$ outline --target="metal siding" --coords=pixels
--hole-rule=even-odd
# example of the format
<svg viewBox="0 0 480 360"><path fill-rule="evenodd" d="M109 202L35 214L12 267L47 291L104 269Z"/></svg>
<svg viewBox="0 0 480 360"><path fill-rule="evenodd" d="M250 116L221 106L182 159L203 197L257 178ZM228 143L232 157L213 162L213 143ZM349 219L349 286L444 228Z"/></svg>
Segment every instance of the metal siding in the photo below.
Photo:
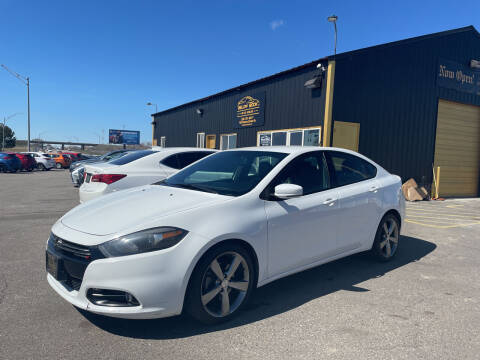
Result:
<svg viewBox="0 0 480 360"><path fill-rule="evenodd" d="M480 96L437 87L436 82L438 59L443 58L466 64L473 58L480 59L480 39L474 30L470 31L426 39L420 41L394 45L363 51L337 58L333 112L333 121L357 122L361 123L359 151L377 162L391 172L402 176L403 180L413 177L419 182L431 183L433 162L438 98L442 98L463 103L480 104Z"/></svg>
<svg viewBox="0 0 480 360"><path fill-rule="evenodd" d="M235 92L220 95L201 102L194 103L168 112L155 115L156 126L155 137L159 143L160 136L166 136L166 143L167 147L178 146L196 146L196 133L215 134L217 138L217 148L219 147L221 134L232 133L237 133L237 147L256 146L257 131L316 126L322 126L324 114L325 90L326 78L323 79L322 88L312 90L304 87L304 83L320 72L313 66L302 69L259 82ZM265 106L265 122L264 126L234 129L236 110L236 100L241 96L264 91L266 95ZM201 117L194 111L198 108L204 109Z"/></svg>

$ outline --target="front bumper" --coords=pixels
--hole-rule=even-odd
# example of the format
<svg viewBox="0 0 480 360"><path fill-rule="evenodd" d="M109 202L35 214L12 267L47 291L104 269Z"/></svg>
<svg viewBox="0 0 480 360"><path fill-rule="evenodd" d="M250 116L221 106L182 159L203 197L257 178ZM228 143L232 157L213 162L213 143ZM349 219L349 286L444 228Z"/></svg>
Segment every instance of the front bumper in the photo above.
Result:
<svg viewBox="0 0 480 360"><path fill-rule="evenodd" d="M80 280L81 284L75 290L67 280L58 281L52 275L47 273L47 280L51 287L63 298L76 307L95 313L114 317L134 319L145 319L166 317L181 314L184 296L191 268L192 260L189 255L188 247L183 243L185 241L195 241L195 239L186 240L190 234L177 245L171 248L154 252L122 257L97 259L88 263ZM90 288L125 291L129 293L137 299L140 305L120 307L98 306L89 301L87 297L87 292ZM60 254L56 251L55 255L62 259L66 259ZM52 251L48 245L47 251Z"/></svg>

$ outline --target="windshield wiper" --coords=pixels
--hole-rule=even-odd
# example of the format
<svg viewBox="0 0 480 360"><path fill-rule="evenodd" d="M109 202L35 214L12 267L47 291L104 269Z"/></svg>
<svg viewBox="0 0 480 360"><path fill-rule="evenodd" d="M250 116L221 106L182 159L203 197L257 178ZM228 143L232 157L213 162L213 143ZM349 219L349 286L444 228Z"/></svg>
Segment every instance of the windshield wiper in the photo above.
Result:
<svg viewBox="0 0 480 360"><path fill-rule="evenodd" d="M205 192L218 194L218 192L212 189L204 187L198 185L188 184L169 184L165 182L162 183L162 185L165 185L175 187L183 188L192 190L201 191Z"/></svg>

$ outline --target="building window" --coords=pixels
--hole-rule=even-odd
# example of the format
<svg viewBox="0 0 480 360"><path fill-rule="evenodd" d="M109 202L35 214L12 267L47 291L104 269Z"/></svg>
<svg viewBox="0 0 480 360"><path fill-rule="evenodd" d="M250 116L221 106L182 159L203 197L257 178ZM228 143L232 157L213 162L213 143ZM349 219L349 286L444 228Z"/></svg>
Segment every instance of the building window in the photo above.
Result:
<svg viewBox="0 0 480 360"><path fill-rule="evenodd" d="M224 150L236 148L237 138L237 134L224 134L220 136L220 150Z"/></svg>
<svg viewBox="0 0 480 360"><path fill-rule="evenodd" d="M163 135L160 139L160 147L165 147L166 145L166 137L164 136Z"/></svg>
<svg viewBox="0 0 480 360"><path fill-rule="evenodd" d="M205 133L197 133L196 146L198 148L204 148L205 146Z"/></svg>
<svg viewBox="0 0 480 360"><path fill-rule="evenodd" d="M263 131L257 133L257 146L319 146L320 144L320 132L321 128L316 128L292 129L287 129L271 131Z"/></svg>

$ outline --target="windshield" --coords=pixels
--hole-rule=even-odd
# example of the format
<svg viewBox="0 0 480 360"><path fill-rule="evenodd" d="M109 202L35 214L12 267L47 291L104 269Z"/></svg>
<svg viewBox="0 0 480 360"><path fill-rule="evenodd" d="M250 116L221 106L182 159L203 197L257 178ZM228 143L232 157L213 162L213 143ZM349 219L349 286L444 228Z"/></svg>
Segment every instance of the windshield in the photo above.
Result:
<svg viewBox="0 0 480 360"><path fill-rule="evenodd" d="M170 186L187 188L195 190L217 193L222 195L239 196L245 194L251 190L284 158L289 154L284 153L261 151L228 151L217 153L205 158L179 172L167 179L157 184Z"/></svg>
<svg viewBox="0 0 480 360"><path fill-rule="evenodd" d="M155 153L155 151L149 150L138 150L140 151L135 151L116 159L110 161L111 164L119 165L123 165L139 159L151 154Z"/></svg>

